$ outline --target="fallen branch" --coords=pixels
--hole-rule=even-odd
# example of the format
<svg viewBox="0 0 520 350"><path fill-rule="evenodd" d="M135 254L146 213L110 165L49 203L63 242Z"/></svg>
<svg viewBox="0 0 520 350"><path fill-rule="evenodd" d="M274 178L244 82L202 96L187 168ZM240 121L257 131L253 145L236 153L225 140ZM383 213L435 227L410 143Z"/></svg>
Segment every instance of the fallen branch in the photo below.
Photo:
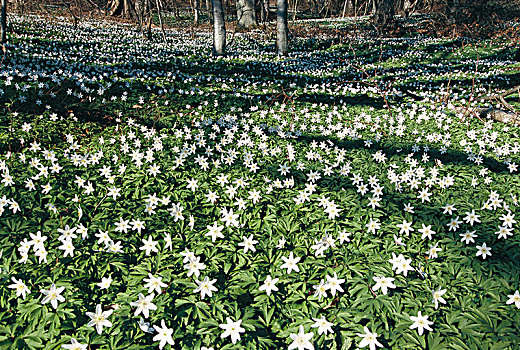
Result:
<svg viewBox="0 0 520 350"><path fill-rule="evenodd" d="M520 86L517 86L507 90L501 94L497 95L486 96L481 99L486 100L493 100L498 98L498 99L502 98L503 99L508 96L518 92L520 92Z"/></svg>
<svg viewBox="0 0 520 350"><path fill-rule="evenodd" d="M520 86L516 86L507 90L500 94L496 95L485 96L479 99L482 101L488 101L493 100L498 102L507 109L510 113L503 111L502 112L509 114L513 114L516 121L518 121L519 117L518 113L517 112L514 107L505 100L505 98L513 94L518 93L520 92Z"/></svg>
<svg viewBox="0 0 520 350"><path fill-rule="evenodd" d="M477 117L482 118L490 117L493 120L505 123L510 123L520 125L520 117L516 114L511 113L498 109L491 107L486 108L478 107L469 108L465 107L460 107L455 109L456 111L461 112L465 114L465 116L470 115L477 115Z"/></svg>
<svg viewBox="0 0 520 350"><path fill-rule="evenodd" d="M505 101L504 97L500 96L499 95L498 99L500 103L510 111L516 115L517 114L516 111L512 105L511 105L506 101Z"/></svg>
<svg viewBox="0 0 520 350"><path fill-rule="evenodd" d="M417 101L423 101L424 99L425 98L418 95L413 92L406 89L403 89L402 92L409 97Z"/></svg>
<svg viewBox="0 0 520 350"><path fill-rule="evenodd" d="M493 120L505 123L510 123L520 125L520 116L511 104L510 105L504 98L515 93L520 92L520 86L518 86L507 90L501 94L489 96L481 97L477 100L484 101L494 100L497 101L509 111L506 111L491 107L486 108L480 107L461 107L455 108L455 112L463 113L466 117L469 115L475 115L480 119L489 117ZM424 100L424 98L407 89L403 89L403 93L414 100L419 101Z"/></svg>

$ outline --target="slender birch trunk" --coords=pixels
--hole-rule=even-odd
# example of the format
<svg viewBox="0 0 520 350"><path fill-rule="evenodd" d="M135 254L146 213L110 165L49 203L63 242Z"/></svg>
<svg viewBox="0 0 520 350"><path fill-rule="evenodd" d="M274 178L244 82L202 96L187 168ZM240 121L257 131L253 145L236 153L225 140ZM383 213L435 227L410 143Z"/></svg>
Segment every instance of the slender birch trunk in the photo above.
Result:
<svg viewBox="0 0 520 350"><path fill-rule="evenodd" d="M287 17L288 7L288 0L277 0L277 46L276 44L277 50L277 54L285 56L288 54L288 21Z"/></svg>
<svg viewBox="0 0 520 350"><path fill-rule="evenodd" d="M224 12L222 2L222 0L212 0L213 20L214 25L213 48L213 55L219 56L221 55L225 55L226 37L226 33L224 17Z"/></svg>
<svg viewBox="0 0 520 350"><path fill-rule="evenodd" d="M200 25L199 24L199 12L200 4L199 0L194 0L193 7L193 14L194 16L193 23L196 26Z"/></svg>

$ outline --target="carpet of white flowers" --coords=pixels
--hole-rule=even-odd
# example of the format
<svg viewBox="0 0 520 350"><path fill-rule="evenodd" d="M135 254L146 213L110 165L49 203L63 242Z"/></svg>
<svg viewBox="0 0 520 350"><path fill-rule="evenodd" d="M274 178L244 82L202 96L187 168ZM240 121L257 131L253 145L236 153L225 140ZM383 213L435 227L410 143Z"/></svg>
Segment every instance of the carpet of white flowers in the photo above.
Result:
<svg viewBox="0 0 520 350"><path fill-rule="evenodd" d="M458 110L478 95L511 87L517 78L508 43L420 38L381 40L354 38L342 45L329 38L294 38L290 58L277 58L272 52L272 37L233 35L226 59L210 57L211 34L168 31L165 45L157 32L155 42L144 41L133 27L89 20L75 29L68 21L12 17L16 32L10 41L10 53L0 68L0 349L380 349L518 349L520 345L520 251L518 198L520 194L520 127L481 119Z"/></svg>

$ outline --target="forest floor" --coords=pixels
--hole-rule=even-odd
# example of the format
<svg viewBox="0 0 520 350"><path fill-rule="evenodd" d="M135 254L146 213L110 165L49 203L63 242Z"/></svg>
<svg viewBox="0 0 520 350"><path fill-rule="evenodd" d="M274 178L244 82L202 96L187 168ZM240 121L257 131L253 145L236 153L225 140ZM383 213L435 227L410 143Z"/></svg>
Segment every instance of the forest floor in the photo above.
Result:
<svg viewBox="0 0 520 350"><path fill-rule="evenodd" d="M515 61L516 45L512 34L520 25L512 21L491 39L432 37L417 32L401 38L377 38L364 31L338 34L350 25L348 21L308 22L292 33L289 57L275 56L273 33L229 31L227 57L211 57L212 33L166 29L166 43L157 27L150 42L129 24L90 20L74 27L69 21L32 17L13 17L9 51L0 64L0 346L4 349L237 349L354 349L360 347L399 349L517 349L520 326L520 240L518 229L520 186L520 126L514 122L520 103L518 93L502 94L520 83L520 64ZM500 122L480 111L502 110L513 122Z"/></svg>

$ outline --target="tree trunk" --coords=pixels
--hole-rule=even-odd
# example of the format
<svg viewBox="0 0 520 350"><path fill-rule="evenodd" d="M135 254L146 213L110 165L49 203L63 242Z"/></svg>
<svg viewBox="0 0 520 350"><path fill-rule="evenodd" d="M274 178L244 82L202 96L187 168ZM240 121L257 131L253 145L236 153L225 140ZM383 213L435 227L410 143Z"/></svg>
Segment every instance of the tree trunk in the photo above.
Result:
<svg viewBox="0 0 520 350"><path fill-rule="evenodd" d="M124 11L123 18L133 19L134 17L134 13L135 11L133 3L131 0L124 0Z"/></svg>
<svg viewBox="0 0 520 350"><path fill-rule="evenodd" d="M146 34L146 36L148 40L152 40L153 37L151 27L152 29L152 16L149 15L148 20Z"/></svg>
<svg viewBox="0 0 520 350"><path fill-rule="evenodd" d="M77 28L78 23L78 19L76 15L74 13L71 8L70 3L66 2L63 0L61 2L67 9L73 20L74 29L75 28Z"/></svg>
<svg viewBox="0 0 520 350"><path fill-rule="evenodd" d="M108 6L109 10L108 15L111 16L117 16L121 11L122 0L111 0Z"/></svg>
<svg viewBox="0 0 520 350"><path fill-rule="evenodd" d="M253 27L257 25L256 19L255 4L254 0L237 0L236 3L237 10L238 26L245 28L249 28Z"/></svg>
<svg viewBox="0 0 520 350"><path fill-rule="evenodd" d="M144 38L144 5L143 0L135 0L135 9L138 23L140 31Z"/></svg>
<svg viewBox="0 0 520 350"><path fill-rule="evenodd" d="M378 0L379 2L375 14L375 21L377 25L382 27L386 26L391 23L394 19L395 14L394 7L394 0Z"/></svg>
<svg viewBox="0 0 520 350"><path fill-rule="evenodd" d="M152 40L153 36L152 35L152 29L151 31L152 25L152 15L151 11L150 0L146 0L146 4L145 6L147 13L147 21L148 19L147 28L147 33L146 35L148 40Z"/></svg>
<svg viewBox="0 0 520 350"><path fill-rule="evenodd" d="M137 7L136 6L136 1L139 1L137 0L127 0L127 4L129 13L130 14L130 18L135 19L133 20L138 19Z"/></svg>
<svg viewBox="0 0 520 350"><path fill-rule="evenodd" d="M345 0L344 2L342 14L341 18L345 18L346 13L351 10L352 6L352 0Z"/></svg>
<svg viewBox="0 0 520 350"><path fill-rule="evenodd" d="M411 6L409 9L409 14L413 14L416 12L417 4L418 6L421 1L419 0L415 0L415 1ZM426 4L422 5L425 7L426 7Z"/></svg>
<svg viewBox="0 0 520 350"><path fill-rule="evenodd" d="M193 5L193 14L194 16L193 23L196 26L200 25L199 24L199 9L200 5L199 4L199 0L194 0Z"/></svg>
<svg viewBox="0 0 520 350"><path fill-rule="evenodd" d="M162 18L162 4L161 0L156 0L157 11L158 13L159 21L161 28L162 35L164 43L166 44L167 40L166 39L166 35Z"/></svg>
<svg viewBox="0 0 520 350"><path fill-rule="evenodd" d="M179 8L176 0L172 0L173 8L174 6L173 16L176 21L179 19Z"/></svg>
<svg viewBox="0 0 520 350"><path fill-rule="evenodd" d="M296 20L298 5L298 0L295 0L293 8L293 12L292 21L295 21Z"/></svg>
<svg viewBox="0 0 520 350"><path fill-rule="evenodd" d="M0 19L0 42L2 45L5 54L5 44L7 40L7 0L1 0Z"/></svg>
<svg viewBox="0 0 520 350"><path fill-rule="evenodd" d="M269 6L269 0L260 0L262 4L263 10L263 17L262 22L265 23L269 21L269 15L270 11Z"/></svg>
<svg viewBox="0 0 520 350"><path fill-rule="evenodd" d="M410 13L411 5L411 1L409 0L404 0L403 5L403 12L405 17L408 17Z"/></svg>
<svg viewBox="0 0 520 350"><path fill-rule="evenodd" d="M222 2L222 0L212 0L214 36L213 37L213 55L219 56L225 54L226 38L226 33L224 17L224 12Z"/></svg>
<svg viewBox="0 0 520 350"><path fill-rule="evenodd" d="M311 14L311 16L314 16L318 10L319 8L317 1L309 0L309 11Z"/></svg>
<svg viewBox="0 0 520 350"><path fill-rule="evenodd" d="M288 21L287 16L288 4L288 0L277 0L277 45L276 43L277 50L277 54L285 56L288 54Z"/></svg>
<svg viewBox="0 0 520 350"><path fill-rule="evenodd" d="M265 22L264 5L263 0L257 0L258 2L256 6L259 10L258 13L259 17L258 19L260 23L264 23Z"/></svg>
<svg viewBox="0 0 520 350"><path fill-rule="evenodd" d="M460 13L461 15L461 10L460 1L458 0L449 0L447 1L446 10L446 17L453 23L460 23L461 18Z"/></svg>
<svg viewBox="0 0 520 350"><path fill-rule="evenodd" d="M124 18L129 19L134 19L136 13L134 5L131 0L111 0L109 4L110 11L108 12L109 16L115 16Z"/></svg>

